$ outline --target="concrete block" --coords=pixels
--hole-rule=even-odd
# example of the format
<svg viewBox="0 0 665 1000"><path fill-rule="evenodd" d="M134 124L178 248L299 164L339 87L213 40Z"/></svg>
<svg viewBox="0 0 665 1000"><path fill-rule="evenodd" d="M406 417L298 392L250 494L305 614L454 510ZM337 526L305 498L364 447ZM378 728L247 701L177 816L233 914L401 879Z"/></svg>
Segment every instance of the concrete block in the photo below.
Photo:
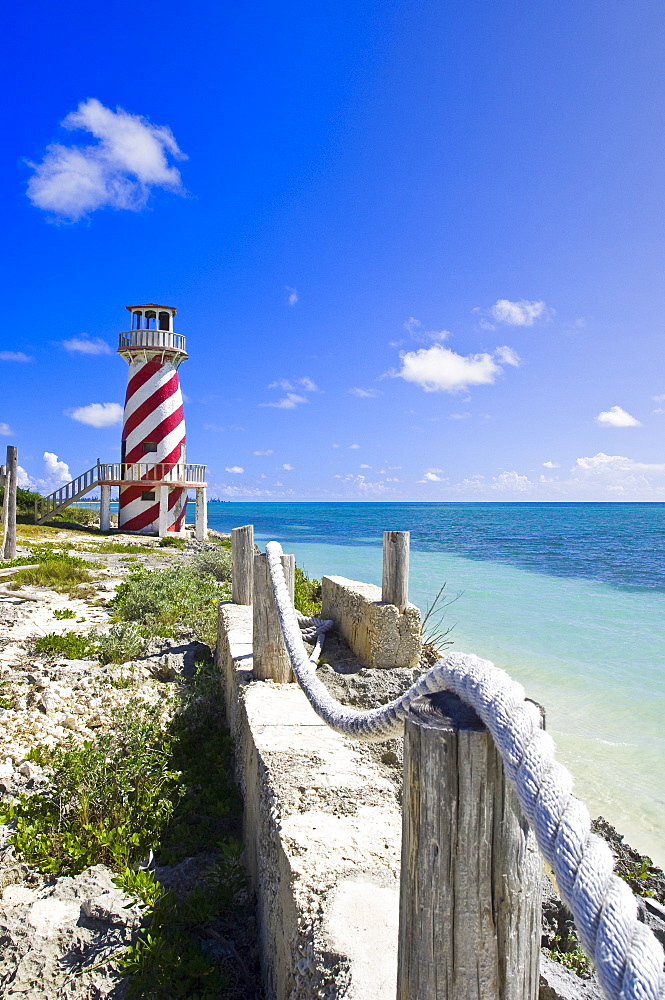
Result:
<svg viewBox="0 0 665 1000"><path fill-rule="evenodd" d="M237 774L244 798L244 828L247 864L258 905L259 936L266 1000L394 1000L396 989L397 943L401 836L401 812L394 788L367 747L332 731L314 712L301 690L295 685L253 680L251 670L252 607L221 605L217 662L222 678L228 720L235 741Z"/></svg>
<svg viewBox="0 0 665 1000"><path fill-rule="evenodd" d="M377 668L418 667L422 648L422 640L420 628L420 610L410 603L402 613L393 605L381 602L381 587L336 576L323 576L322 581L322 617L333 620L337 628L363 666Z"/></svg>

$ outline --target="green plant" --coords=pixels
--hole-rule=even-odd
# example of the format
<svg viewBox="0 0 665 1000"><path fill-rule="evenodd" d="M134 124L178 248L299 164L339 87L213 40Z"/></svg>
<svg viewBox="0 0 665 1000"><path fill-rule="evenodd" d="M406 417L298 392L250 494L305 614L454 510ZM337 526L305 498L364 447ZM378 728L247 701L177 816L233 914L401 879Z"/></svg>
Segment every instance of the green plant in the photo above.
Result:
<svg viewBox="0 0 665 1000"><path fill-rule="evenodd" d="M16 589L28 585L45 587L74 596L80 596L76 589L81 583L87 583L90 579L89 569L102 568L104 564L87 561L56 549L51 546L44 545L32 548L30 557L23 557L13 561L13 565L27 566L37 563L36 569L22 569L11 578L10 589Z"/></svg>
<svg viewBox="0 0 665 1000"><path fill-rule="evenodd" d="M453 644L454 641L448 638L453 629L454 625L448 627L443 624L443 619L449 606L456 602L463 595L460 591L455 597L448 599L444 597L445 581L432 603L427 609L421 624L421 632L424 643L438 650L447 645Z"/></svg>
<svg viewBox="0 0 665 1000"><path fill-rule="evenodd" d="M647 856L640 856L639 860L633 861L624 860L623 863L627 870L622 870L620 867L615 870L615 874L628 884L633 892L637 895L644 896L655 897L656 893L648 888L649 881L654 864L651 858Z"/></svg>
<svg viewBox="0 0 665 1000"><path fill-rule="evenodd" d="M231 580L232 570L232 563L231 554L227 549L219 548L199 552L195 557L192 565L197 572L203 575L209 575L220 581L227 582Z"/></svg>
<svg viewBox="0 0 665 1000"><path fill-rule="evenodd" d="M47 791L32 796L22 795L17 804L0 804L0 822L13 822L15 829L10 841L24 859L46 874L79 873L91 865L103 863L118 871L134 864L157 847L173 813L174 806L184 791L170 762L170 741L160 722L158 709L135 699L113 713L113 730L78 747L72 740L65 749L35 748L27 757L46 768L50 781Z"/></svg>
<svg viewBox="0 0 665 1000"><path fill-rule="evenodd" d="M548 954L551 959L561 964L583 978L588 978L592 975L593 967L590 960L578 944L576 943L569 951L560 951L556 949L552 949L548 950Z"/></svg>
<svg viewBox="0 0 665 1000"><path fill-rule="evenodd" d="M97 657L102 664L121 664L145 654L148 643L145 629L131 622L125 622L111 626L108 632L97 632L90 636L90 652Z"/></svg>
<svg viewBox="0 0 665 1000"><path fill-rule="evenodd" d="M320 580L310 579L304 570L296 565L294 583L294 606L301 614L312 617L320 617L321 611L321 602L322 594Z"/></svg>
<svg viewBox="0 0 665 1000"><path fill-rule="evenodd" d="M112 542L105 542L88 550L98 552L104 554L119 554L123 553L140 554L148 554L154 551L154 547L138 543L129 543L110 541Z"/></svg>
<svg viewBox="0 0 665 1000"><path fill-rule="evenodd" d="M182 550L185 546L185 541L183 538L169 535L160 538L159 547L165 548L166 547L174 547Z"/></svg>
<svg viewBox="0 0 665 1000"><path fill-rule="evenodd" d="M190 629L198 638L212 646L216 642L217 622L216 602L229 596L229 588L220 587L212 577L201 575L189 566L174 566L161 570L141 570L128 576L117 588L111 607L117 619L123 621L133 621L146 626L153 635L169 636L178 628Z"/></svg>
<svg viewBox="0 0 665 1000"><path fill-rule="evenodd" d="M63 609L55 609L53 612L53 617L58 620L72 619L76 617L76 613L67 607Z"/></svg>
<svg viewBox="0 0 665 1000"><path fill-rule="evenodd" d="M51 523L56 524L60 521L77 525L88 526L95 525L98 521L99 515L97 511L91 508L79 507L72 505L50 519Z"/></svg>
<svg viewBox="0 0 665 1000"><path fill-rule="evenodd" d="M89 650L89 642L88 637L70 631L61 635L56 633L48 633L35 639L34 646L36 651L56 656L61 656L67 659L80 659L85 657Z"/></svg>
<svg viewBox="0 0 665 1000"><path fill-rule="evenodd" d="M15 704L14 699L5 697L4 695L0 695L0 708L5 709L13 709ZM6 681L0 681L0 690L6 687L7 683Z"/></svg>

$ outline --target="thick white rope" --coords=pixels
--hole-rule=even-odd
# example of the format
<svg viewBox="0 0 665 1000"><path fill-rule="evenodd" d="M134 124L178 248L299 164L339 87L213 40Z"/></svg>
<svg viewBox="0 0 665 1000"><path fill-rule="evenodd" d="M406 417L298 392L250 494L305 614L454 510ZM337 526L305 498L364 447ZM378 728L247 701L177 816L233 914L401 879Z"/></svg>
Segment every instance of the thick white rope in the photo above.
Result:
<svg viewBox="0 0 665 1000"><path fill-rule="evenodd" d="M629 886L613 874L613 857L607 844L590 831L590 818L586 807L572 795L573 777L554 757L554 742L541 728L538 706L525 700L525 690L504 671L471 654L452 653L435 664L400 697L379 708L363 712L347 708L336 701L316 675L316 659L307 655L281 564L282 547L276 541L266 546L272 585L283 636L297 680L314 710L336 731L371 743L403 734L404 721L415 699L443 689L453 692L474 709L490 731L503 760L505 771L515 788L524 814L534 831L541 852L554 871L560 892L573 915L583 948L594 963L606 1000L657 1000L665 995L662 948L651 931L637 920L637 905Z"/></svg>

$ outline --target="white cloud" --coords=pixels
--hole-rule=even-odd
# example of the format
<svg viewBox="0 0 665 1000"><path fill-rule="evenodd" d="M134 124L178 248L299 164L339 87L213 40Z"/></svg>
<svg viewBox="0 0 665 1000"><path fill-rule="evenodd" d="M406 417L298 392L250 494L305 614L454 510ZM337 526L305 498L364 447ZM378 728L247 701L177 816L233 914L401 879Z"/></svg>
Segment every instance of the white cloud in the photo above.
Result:
<svg viewBox="0 0 665 1000"><path fill-rule="evenodd" d="M280 467L284 470L288 471L292 471L294 470L294 466L288 463L285 463Z"/></svg>
<svg viewBox="0 0 665 1000"><path fill-rule="evenodd" d="M290 392L288 392L286 396L277 402L271 403L262 403L258 405L264 407L268 407L284 409L294 409L299 405L308 402L307 397Z"/></svg>
<svg viewBox="0 0 665 1000"><path fill-rule="evenodd" d="M444 481L444 477L442 477L443 470L439 468L430 468L424 472L422 479L418 481L419 483L440 482Z"/></svg>
<svg viewBox="0 0 665 1000"><path fill-rule="evenodd" d="M513 301L506 299L500 299L490 308L489 313L495 321L514 326L532 326L539 319L549 317L553 312L542 300L534 301L523 300Z"/></svg>
<svg viewBox="0 0 665 1000"><path fill-rule="evenodd" d="M9 424L5 422L0 422L0 436L10 436L14 433L11 428Z"/></svg>
<svg viewBox="0 0 665 1000"><path fill-rule="evenodd" d="M451 334L447 329L437 330L426 330L422 322L414 317L410 317L403 325L405 331L409 334L411 338L422 342L439 341L446 340Z"/></svg>
<svg viewBox="0 0 665 1000"><path fill-rule="evenodd" d="M521 359L511 347L507 346L497 347L494 353L494 356L499 363L507 364L515 367L519 367L521 363Z"/></svg>
<svg viewBox="0 0 665 1000"><path fill-rule="evenodd" d="M559 464L552 461L547 461L542 463L543 467L550 469L560 468Z"/></svg>
<svg viewBox="0 0 665 1000"><path fill-rule="evenodd" d="M285 390L288 394L277 402L265 403L260 403L259 406L283 409L294 409L299 405L308 402L307 398L301 394L303 392L308 393L319 392L318 388L314 381L309 376L305 376L295 379L289 379L281 378L270 383L268 389L277 388Z"/></svg>
<svg viewBox="0 0 665 1000"><path fill-rule="evenodd" d="M503 370L492 355L485 353L462 356L439 344L411 352L401 352L402 367L400 371L391 374L421 386L426 392L440 391L454 393L465 390L474 385L493 384Z"/></svg>
<svg viewBox="0 0 665 1000"><path fill-rule="evenodd" d="M603 411L597 415L595 419L597 423L603 426L620 427L626 427L641 426L640 422L626 411L619 406L613 406L607 411Z"/></svg>
<svg viewBox="0 0 665 1000"><path fill-rule="evenodd" d="M472 416L470 412L463 412L461 413L452 413L448 415L448 419L458 421L468 419Z"/></svg>
<svg viewBox="0 0 665 1000"><path fill-rule="evenodd" d="M371 466L363 463L359 465L359 468L364 469L371 469Z"/></svg>
<svg viewBox="0 0 665 1000"><path fill-rule="evenodd" d="M0 352L0 361L17 362L25 363L34 360L23 352L7 351L4 350Z"/></svg>
<svg viewBox="0 0 665 1000"><path fill-rule="evenodd" d="M257 450L252 453L256 456L268 456L273 454L273 450L272 449L269 449L265 450Z"/></svg>
<svg viewBox="0 0 665 1000"><path fill-rule="evenodd" d="M225 471L232 474L241 474L245 472L244 468L236 465L237 466L225 467Z"/></svg>
<svg viewBox="0 0 665 1000"><path fill-rule="evenodd" d="M112 350L106 342L99 338L90 338L86 333L82 333L80 337L74 337L62 342L63 348L69 352L94 355L112 354Z"/></svg>
<svg viewBox="0 0 665 1000"><path fill-rule="evenodd" d="M66 482L71 481L72 477L67 463L59 459L55 453L45 452L43 456L46 474L54 480L60 482Z"/></svg>
<svg viewBox="0 0 665 1000"><path fill-rule="evenodd" d="M349 449L354 450L360 449L360 445L356 443L349 445Z"/></svg>
<svg viewBox="0 0 665 1000"><path fill-rule="evenodd" d="M101 104L97 99L91 98L79 104L76 111L68 114L61 124L70 131L81 130L91 133L98 141L96 145L82 146L51 144L40 164L32 164L34 173L28 185L28 199L37 207L74 222L95 210L105 207L138 211L146 205L152 186L179 192L181 188L181 177L177 168L169 164L169 157L179 160L185 159L169 127L153 125L146 119L117 108L115 112Z"/></svg>
<svg viewBox="0 0 665 1000"><path fill-rule="evenodd" d="M353 395L357 396L359 398L376 398L382 394L377 390L370 389L366 389L359 387L349 388L348 392Z"/></svg>
<svg viewBox="0 0 665 1000"><path fill-rule="evenodd" d="M298 389L307 392L315 392L319 389L312 379L307 376L291 380L283 378L274 381L268 385L268 388L280 388L287 391L292 391Z"/></svg>
<svg viewBox="0 0 665 1000"><path fill-rule="evenodd" d="M299 296L296 288L288 286L285 286L285 290L287 291L288 295L288 299L287 299L289 306L294 306L299 300Z"/></svg>
<svg viewBox="0 0 665 1000"><path fill-rule="evenodd" d="M24 468L19 465L17 467L17 486L24 489L36 489L35 484L31 480L28 474Z"/></svg>
<svg viewBox="0 0 665 1000"><path fill-rule="evenodd" d="M112 402L94 403L64 412L73 419L84 424L98 428L113 426L122 422L123 408L120 404Z"/></svg>
<svg viewBox="0 0 665 1000"><path fill-rule="evenodd" d="M330 446L335 449L336 449L340 447L340 445L336 443L334 443Z"/></svg>

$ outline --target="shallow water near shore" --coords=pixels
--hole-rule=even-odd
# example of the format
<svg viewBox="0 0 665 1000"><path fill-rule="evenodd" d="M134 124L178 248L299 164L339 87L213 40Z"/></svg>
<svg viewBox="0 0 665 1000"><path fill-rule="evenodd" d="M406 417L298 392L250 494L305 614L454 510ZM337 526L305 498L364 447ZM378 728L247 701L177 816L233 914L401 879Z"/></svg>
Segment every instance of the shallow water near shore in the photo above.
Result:
<svg viewBox="0 0 665 1000"><path fill-rule="evenodd" d="M665 866L665 683L663 671L665 624L665 504L267 504L213 503L209 505L209 526L225 532L240 524L253 523L258 545L276 538L313 577L331 573L381 584L381 531L387 528L412 531L410 598L424 610L431 603L444 580L448 596L462 594L446 613L445 625L454 625L452 649L472 652L491 660L524 684L529 696L546 706L547 727L557 743L560 759L573 771L576 791L594 816L602 814L638 849Z"/></svg>

